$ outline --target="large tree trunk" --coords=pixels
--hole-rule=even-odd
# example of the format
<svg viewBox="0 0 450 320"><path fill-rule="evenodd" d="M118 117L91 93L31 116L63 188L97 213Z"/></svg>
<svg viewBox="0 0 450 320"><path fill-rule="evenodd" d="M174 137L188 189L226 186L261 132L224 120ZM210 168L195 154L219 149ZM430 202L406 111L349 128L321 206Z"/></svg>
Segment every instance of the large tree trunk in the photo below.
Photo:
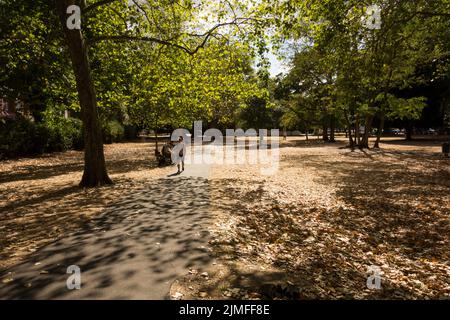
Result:
<svg viewBox="0 0 450 320"><path fill-rule="evenodd" d="M56 0L56 7L59 14L69 50L72 63L72 67L75 75L84 131L85 150L84 163L84 171L82 179L80 183L80 187L94 187L113 183L108 176L106 169L101 129L98 114L97 101L92 78L87 45L80 30L69 30L66 25L68 16L66 13L67 7L74 4L75 0Z"/></svg>
<svg viewBox="0 0 450 320"><path fill-rule="evenodd" d="M385 116L383 112L382 115L380 117L380 121L378 129L376 143L375 141L374 147L375 149L379 149L381 147L379 147L381 139L382 133L384 129Z"/></svg>

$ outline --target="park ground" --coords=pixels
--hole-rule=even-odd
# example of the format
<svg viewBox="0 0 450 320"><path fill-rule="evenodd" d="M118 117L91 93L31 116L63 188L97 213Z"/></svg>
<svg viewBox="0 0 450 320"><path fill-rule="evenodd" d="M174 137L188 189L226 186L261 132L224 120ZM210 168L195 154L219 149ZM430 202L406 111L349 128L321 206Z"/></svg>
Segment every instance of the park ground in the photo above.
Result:
<svg viewBox="0 0 450 320"><path fill-rule="evenodd" d="M385 138L379 150L348 150L341 136L341 142L328 144L313 140L308 142L301 138L290 138L282 143L280 149L281 160L278 174L264 177L256 165L214 165L198 187L207 189L208 214L205 232L209 235L208 250L213 259L203 266L181 270L170 288L169 296L185 299L370 299L379 298L408 299L428 298L450 299L450 160L442 156L439 141L421 140L407 142L397 138ZM47 246L64 239L76 232L90 233L91 222L125 199L135 199L126 209L130 211L142 201L170 198L171 187L158 188L162 180L175 171L174 167L158 168L153 156L154 143L137 142L107 145L105 150L108 168L115 185L94 189L80 189L77 185L83 169L83 154L75 151L0 162L0 287L15 281L10 269L19 264L30 261ZM367 289L368 268L372 266L380 268L382 281L380 290ZM191 204L205 200L205 190L195 190L195 184L188 183ZM151 228L140 236L152 238ZM178 214L176 210L168 210L167 215ZM152 224L151 219L142 223Z"/></svg>

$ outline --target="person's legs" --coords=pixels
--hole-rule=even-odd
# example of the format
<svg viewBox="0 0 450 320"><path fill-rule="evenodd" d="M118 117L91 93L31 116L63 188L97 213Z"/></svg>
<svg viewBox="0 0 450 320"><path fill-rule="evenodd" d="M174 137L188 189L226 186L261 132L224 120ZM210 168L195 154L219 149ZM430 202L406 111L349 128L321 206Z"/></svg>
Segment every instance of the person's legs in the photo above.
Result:
<svg viewBox="0 0 450 320"><path fill-rule="evenodd" d="M182 171L186 170L184 168L184 157L182 160Z"/></svg>

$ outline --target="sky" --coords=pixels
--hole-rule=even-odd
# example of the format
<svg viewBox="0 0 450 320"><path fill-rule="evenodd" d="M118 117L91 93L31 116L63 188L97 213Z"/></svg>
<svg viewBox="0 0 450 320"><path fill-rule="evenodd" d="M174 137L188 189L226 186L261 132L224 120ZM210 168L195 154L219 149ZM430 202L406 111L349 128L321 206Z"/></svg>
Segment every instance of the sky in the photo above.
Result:
<svg viewBox="0 0 450 320"><path fill-rule="evenodd" d="M283 72L284 73L286 73L287 69L286 66L284 66L282 61L277 58L272 52L268 52L267 56L271 64L270 71L271 76L274 77Z"/></svg>

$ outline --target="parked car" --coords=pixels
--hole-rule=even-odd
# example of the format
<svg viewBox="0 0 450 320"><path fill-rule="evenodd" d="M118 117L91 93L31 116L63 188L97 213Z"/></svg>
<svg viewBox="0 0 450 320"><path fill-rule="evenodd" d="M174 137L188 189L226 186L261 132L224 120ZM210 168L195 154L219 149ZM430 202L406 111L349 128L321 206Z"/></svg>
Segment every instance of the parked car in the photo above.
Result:
<svg viewBox="0 0 450 320"><path fill-rule="evenodd" d="M387 135L397 135L401 134L401 130L397 128L388 128L383 130L383 133Z"/></svg>
<svg viewBox="0 0 450 320"><path fill-rule="evenodd" d="M429 135L437 135L437 131L435 129L431 128L430 128L426 130L426 134Z"/></svg>

